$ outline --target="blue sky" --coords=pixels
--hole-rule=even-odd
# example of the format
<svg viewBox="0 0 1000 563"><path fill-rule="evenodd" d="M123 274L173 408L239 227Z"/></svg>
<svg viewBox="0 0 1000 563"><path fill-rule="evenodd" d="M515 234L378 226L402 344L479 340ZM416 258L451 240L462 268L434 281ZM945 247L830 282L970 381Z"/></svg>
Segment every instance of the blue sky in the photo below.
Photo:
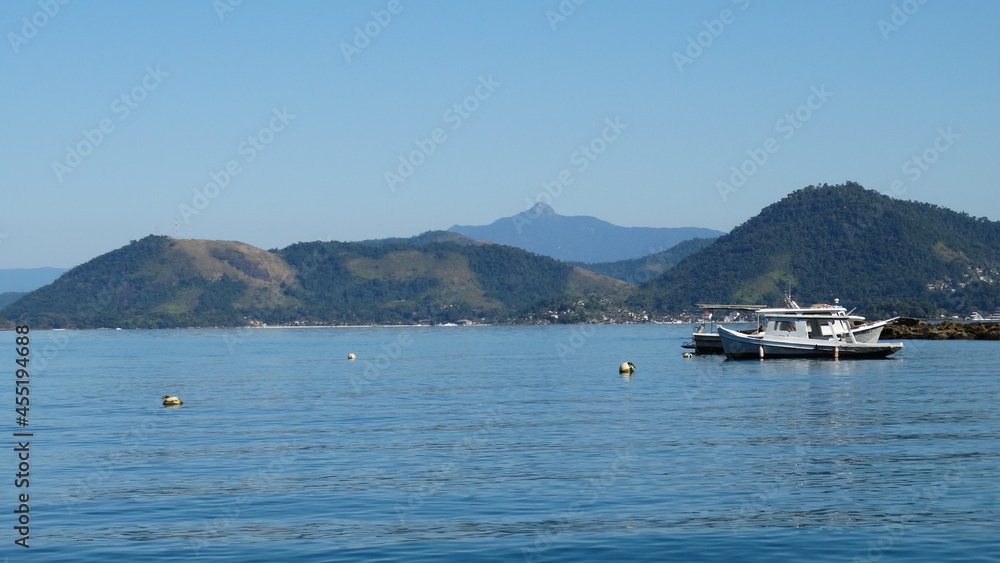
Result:
<svg viewBox="0 0 1000 563"><path fill-rule="evenodd" d="M578 0L285 2L254 0L115 2L11 1L1 3L4 135L0 136L4 212L0 218L0 268L71 267L150 233L242 241L267 249L307 240L351 240L414 235L427 230L493 222L543 200L562 215L591 215L623 226L706 227L728 231L787 194L806 185L852 180L885 193L1000 220L998 157L1000 62L1000 2L938 0L817 2L737 0L695 2Z"/></svg>

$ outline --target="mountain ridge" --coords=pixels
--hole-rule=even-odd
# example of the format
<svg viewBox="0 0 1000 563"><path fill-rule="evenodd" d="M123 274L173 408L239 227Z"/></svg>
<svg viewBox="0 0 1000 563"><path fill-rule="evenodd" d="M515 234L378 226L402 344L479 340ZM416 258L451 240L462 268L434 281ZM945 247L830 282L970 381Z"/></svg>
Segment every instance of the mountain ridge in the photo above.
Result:
<svg viewBox="0 0 1000 563"><path fill-rule="evenodd" d="M549 205L539 202L529 209L513 216L501 218L488 225L479 226L455 225L447 229L474 239L512 246L567 262L602 263L642 257L667 250L686 240L697 238L711 238L725 234L720 231L697 227L662 228L648 227L622 227L591 216L565 216L557 214Z"/></svg>
<svg viewBox="0 0 1000 563"><path fill-rule="evenodd" d="M717 238L696 238L683 241L669 249L642 257L604 263L569 262L568 263L596 273L622 280L635 285L640 285L650 281L672 268L683 259L700 251L714 242Z"/></svg>
<svg viewBox="0 0 1000 563"><path fill-rule="evenodd" d="M711 241L693 240L645 258L607 264L569 264L523 249L482 241L451 231L431 231L406 239L385 239L357 242L304 242L266 251L238 241L179 239L151 235L83 263L46 286L30 292L0 310L3 323L28 322L40 328L239 326L250 324L429 324L468 321L494 323L553 322L626 322L675 317L691 310L696 302L781 303L789 290L799 302L832 302L836 299L868 317L962 315L1000 310L1000 223L926 203L898 200L849 182L841 185L807 186L768 206L729 233ZM639 287L584 269L587 265L635 282L645 282Z"/></svg>
<svg viewBox="0 0 1000 563"><path fill-rule="evenodd" d="M455 322L462 319L494 323L530 318L550 303L589 302L595 316L608 301L622 298L633 289L631 285L513 247L470 242L453 233L431 232L412 238L374 243L302 242L269 252L238 241L180 239L151 235L77 266L52 283L23 296L0 311L7 321L42 328L153 328L274 324L406 324Z"/></svg>

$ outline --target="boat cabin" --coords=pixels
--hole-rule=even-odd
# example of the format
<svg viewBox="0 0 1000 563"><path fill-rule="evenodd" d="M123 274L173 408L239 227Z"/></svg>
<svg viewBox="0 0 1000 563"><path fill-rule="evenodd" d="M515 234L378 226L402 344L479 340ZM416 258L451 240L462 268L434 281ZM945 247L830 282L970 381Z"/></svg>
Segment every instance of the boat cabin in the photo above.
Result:
<svg viewBox="0 0 1000 563"><path fill-rule="evenodd" d="M863 317L851 316L846 314L846 310L839 307L803 310L788 309L766 309L758 311L765 319L765 333L770 337L800 338L800 339L856 342L850 322L863 319Z"/></svg>

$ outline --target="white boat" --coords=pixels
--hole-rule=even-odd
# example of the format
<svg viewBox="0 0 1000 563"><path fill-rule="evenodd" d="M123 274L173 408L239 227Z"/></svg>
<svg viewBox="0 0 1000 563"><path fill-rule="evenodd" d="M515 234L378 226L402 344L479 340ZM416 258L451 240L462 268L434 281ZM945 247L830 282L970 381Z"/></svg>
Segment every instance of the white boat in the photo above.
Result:
<svg viewBox="0 0 1000 563"><path fill-rule="evenodd" d="M707 322L701 324L692 334L691 342L684 343L682 347L693 350L699 354L724 354L721 338L715 322L711 321L711 314L706 314L710 317ZM783 309L769 309L761 305L712 305L696 304L698 308L709 310L726 310L747 311L760 313L765 310L780 311L787 314L811 314L819 310L824 311L837 308L841 313L847 315L843 308L826 305L814 305L809 308L801 308L793 300L785 298L790 307ZM889 319L858 324L849 324L849 328L857 342L878 342L884 327L899 317L894 317ZM763 327L758 314L758 328L739 331L743 334L752 335L760 335ZM848 320L856 322L863 317L854 317Z"/></svg>
<svg viewBox="0 0 1000 563"><path fill-rule="evenodd" d="M744 334L720 326L718 330L724 353L728 359L754 359L799 357L844 359L853 358L884 358L902 349L903 343L883 343L877 341L882 329L891 319L852 329L851 323L865 321L863 317L849 315L843 307L762 309L757 312L764 318L765 331L755 335ZM861 340L857 335L858 328L863 328Z"/></svg>
<svg viewBox="0 0 1000 563"><path fill-rule="evenodd" d="M975 322L989 322L1000 321L1000 311L995 312L984 315L977 311L973 311L970 316L965 319L966 321Z"/></svg>

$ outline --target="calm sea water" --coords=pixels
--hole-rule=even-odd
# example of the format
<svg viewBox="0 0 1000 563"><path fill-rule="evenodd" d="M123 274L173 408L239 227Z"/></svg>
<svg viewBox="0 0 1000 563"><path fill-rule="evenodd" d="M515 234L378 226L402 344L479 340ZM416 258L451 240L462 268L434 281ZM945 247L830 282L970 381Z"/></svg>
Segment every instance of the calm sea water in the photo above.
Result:
<svg viewBox="0 0 1000 563"><path fill-rule="evenodd" d="M11 561L208 560L272 561L507 560L543 561L628 560L997 561L1000 554L1000 342L911 342L893 359L878 361L781 360L732 362L718 357L681 358L691 327L680 325L382 328L32 332L31 549L18 548L10 524L4 550ZM633 378L624 379L616 367L628 359L638 366ZM181 396L182 407L162 408L162 394ZM10 470L16 462L9 433L4 463ZM16 493L9 479L3 490L9 507Z"/></svg>

